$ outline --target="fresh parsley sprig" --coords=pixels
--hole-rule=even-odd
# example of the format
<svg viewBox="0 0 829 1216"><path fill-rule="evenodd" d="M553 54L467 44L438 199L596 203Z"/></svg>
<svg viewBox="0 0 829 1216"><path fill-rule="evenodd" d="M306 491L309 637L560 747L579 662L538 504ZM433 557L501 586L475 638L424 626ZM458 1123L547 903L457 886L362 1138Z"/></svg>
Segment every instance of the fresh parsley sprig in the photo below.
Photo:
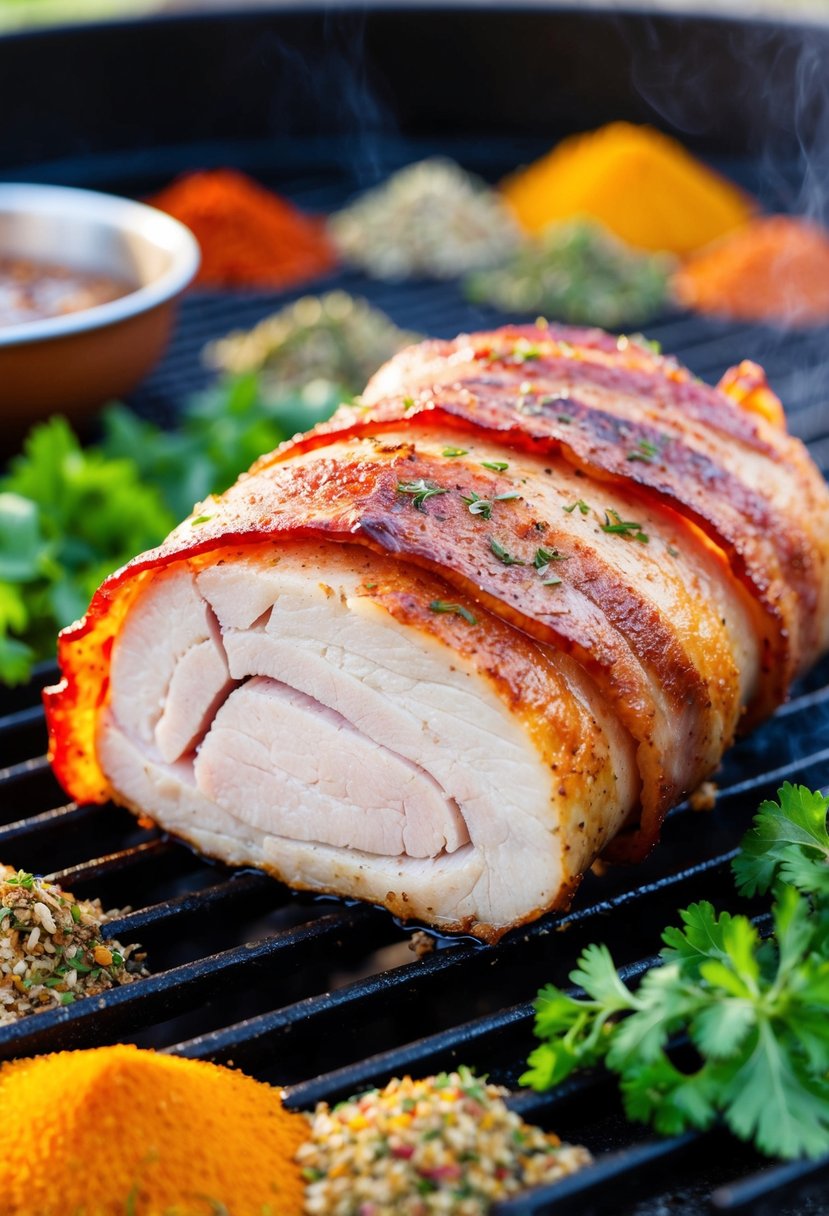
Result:
<svg viewBox="0 0 829 1216"><path fill-rule="evenodd" d="M752 1141L763 1153L789 1158L829 1152L829 947L827 943L829 844L826 823L829 798L787 783L778 792L778 801L764 803L733 864L738 884L746 894L773 888L772 935L765 941L748 916L717 913L707 901L694 904L680 913L682 924L664 930L660 964L648 971L635 991L623 981L606 946L592 945L584 951L570 979L585 995L574 995L551 985L542 990L536 1003L536 1033L542 1043L531 1053L522 1082L542 1091L554 1087L576 1070L601 1063L617 1074L627 1115L667 1134L710 1127L719 1118L741 1139ZM679 1064L672 1046L678 1034L685 1034L696 1059Z"/></svg>
<svg viewBox="0 0 829 1216"><path fill-rule="evenodd" d="M765 801L761 804L752 828L743 839L739 854L732 863L739 891L748 896L767 892L778 878L808 895L829 897L829 835L826 824L829 798L804 786L794 786L787 782L778 792L779 802Z"/></svg>

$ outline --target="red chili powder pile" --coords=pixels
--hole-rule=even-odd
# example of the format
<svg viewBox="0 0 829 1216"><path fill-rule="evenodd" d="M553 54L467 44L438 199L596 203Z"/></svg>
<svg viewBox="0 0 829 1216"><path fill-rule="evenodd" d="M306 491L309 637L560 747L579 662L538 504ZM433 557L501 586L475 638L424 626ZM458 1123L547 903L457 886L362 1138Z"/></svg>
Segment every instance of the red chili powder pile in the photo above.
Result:
<svg viewBox="0 0 829 1216"><path fill-rule="evenodd" d="M829 322L829 235L818 225L802 219L779 215L758 218L693 255L678 272L674 281L674 290L679 303L697 311L745 321L774 321L787 325L810 325Z"/></svg>
<svg viewBox="0 0 829 1216"><path fill-rule="evenodd" d="M325 233L324 221L304 214L242 173L231 169L193 172L180 178L148 201L182 222L193 232L201 248L202 260L196 281L206 286L288 287L313 279L332 268L336 257Z"/></svg>

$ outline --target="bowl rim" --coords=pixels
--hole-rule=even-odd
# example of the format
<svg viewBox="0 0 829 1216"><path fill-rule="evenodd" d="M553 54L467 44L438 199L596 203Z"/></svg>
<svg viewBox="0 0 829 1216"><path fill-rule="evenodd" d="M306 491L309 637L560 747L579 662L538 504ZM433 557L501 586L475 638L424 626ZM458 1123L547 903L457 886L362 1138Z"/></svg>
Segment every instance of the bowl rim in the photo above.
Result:
<svg viewBox="0 0 829 1216"><path fill-rule="evenodd" d="M121 196L72 187L20 182L0 183L0 214L56 215L62 218L92 219L140 236L170 253L171 261L166 271L152 281L116 299L74 312L0 327L0 349L62 338L107 327L141 315L172 300L184 290L194 278L201 262L201 253L195 237L185 225L159 209Z"/></svg>

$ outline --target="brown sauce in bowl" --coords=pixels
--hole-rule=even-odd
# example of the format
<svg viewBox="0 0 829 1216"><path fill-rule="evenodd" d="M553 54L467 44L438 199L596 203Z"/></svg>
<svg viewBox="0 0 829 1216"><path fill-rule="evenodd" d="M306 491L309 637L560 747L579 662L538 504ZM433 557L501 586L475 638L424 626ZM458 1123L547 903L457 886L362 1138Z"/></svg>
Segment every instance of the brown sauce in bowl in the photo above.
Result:
<svg viewBox="0 0 829 1216"><path fill-rule="evenodd" d="M81 311L121 298L135 289L133 285L109 276L89 273L51 264L43 264L24 258L0 255L0 327L12 326Z"/></svg>

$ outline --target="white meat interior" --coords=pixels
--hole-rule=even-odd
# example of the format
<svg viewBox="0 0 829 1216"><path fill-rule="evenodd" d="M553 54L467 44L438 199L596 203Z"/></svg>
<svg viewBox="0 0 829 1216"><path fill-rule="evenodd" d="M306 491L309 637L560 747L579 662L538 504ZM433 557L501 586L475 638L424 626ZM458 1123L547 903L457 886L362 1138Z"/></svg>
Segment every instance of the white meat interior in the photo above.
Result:
<svg viewBox="0 0 829 1216"><path fill-rule="evenodd" d="M228 558L199 571L184 561L155 574L142 590L113 649L109 706L99 719L99 760L122 800L152 815L164 827L228 862L261 865L296 886L370 899L448 927L478 923L498 928L549 906L624 820L638 795L634 747L573 663L538 646L569 687L584 721L592 767L588 774L550 763L549 749L480 665L426 630L401 623L364 593L373 555L351 546L298 545L229 553Z"/></svg>

